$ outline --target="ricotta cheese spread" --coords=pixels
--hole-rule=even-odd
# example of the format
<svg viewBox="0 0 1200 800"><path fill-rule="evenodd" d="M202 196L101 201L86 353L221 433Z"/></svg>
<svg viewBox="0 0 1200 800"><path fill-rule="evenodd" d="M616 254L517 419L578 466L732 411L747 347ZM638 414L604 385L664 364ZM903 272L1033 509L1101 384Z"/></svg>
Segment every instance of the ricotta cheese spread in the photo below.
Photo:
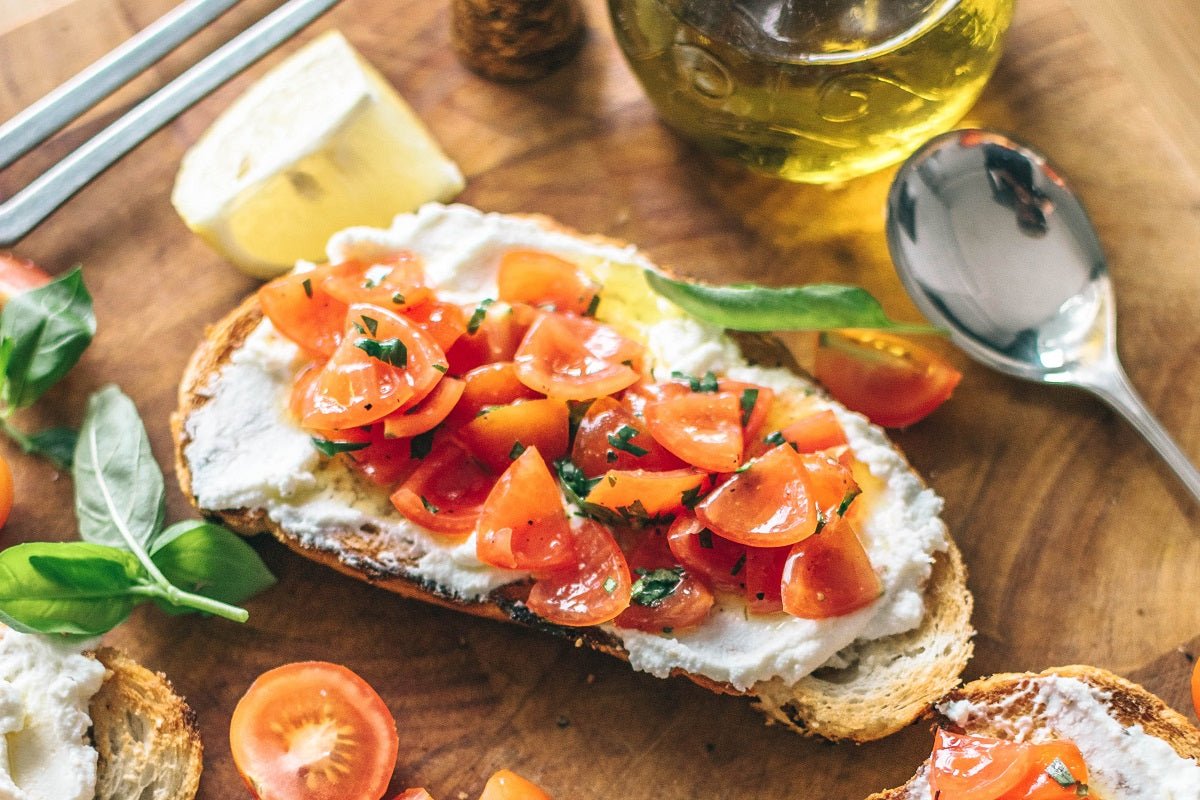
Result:
<svg viewBox="0 0 1200 800"><path fill-rule="evenodd" d="M464 601L482 600L491 590L525 576L483 564L475 557L473 539L453 544L410 523L393 509L384 491L316 453L307 434L289 422L283 409L291 381L302 360L299 350L263 320L202 392L208 401L187 418L185 454L197 500L203 509L260 509L305 545L345 556L345 537L368 543L379 553L366 567L404 574L432 589ZM852 614L826 620L804 620L785 614L751 615L742 599L722 595L704 625L667 636L606 626L623 643L633 667L663 677L678 668L744 689L775 678L792 684L825 664L845 666L845 650L856 641L875 639L914 629L924 617L923 591L936 554L949 546L938 496L923 485L881 431L860 416L828 402L837 415L857 456L879 483L858 531L885 590L879 601ZM354 228L335 235L328 248L329 260L370 259L407 248L423 260L428 283L449 299L468 304L496 295L495 271L500 255L513 248L540 249L576 260L605 286L597 317L645 344L656 379L668 379L673 369L699 375L710 370L793 395L812 394L813 386L788 370L751 366L721 329L696 321L647 289L640 270L651 266L636 250L548 229L535 220L480 212L467 206L430 204L409 215L398 216L389 230Z"/></svg>
<svg viewBox="0 0 1200 800"><path fill-rule="evenodd" d="M107 670L97 660L81 655L82 648L37 635L21 633L0 625L0 800L92 800L96 789L98 752L86 741L91 722L88 711L91 698L99 691Z"/></svg>

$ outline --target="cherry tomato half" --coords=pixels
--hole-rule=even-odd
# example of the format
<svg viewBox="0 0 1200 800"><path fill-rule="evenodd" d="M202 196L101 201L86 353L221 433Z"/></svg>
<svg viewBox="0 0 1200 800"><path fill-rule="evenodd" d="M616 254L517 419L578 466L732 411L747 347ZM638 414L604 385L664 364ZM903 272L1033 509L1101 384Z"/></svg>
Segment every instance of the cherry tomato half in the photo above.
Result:
<svg viewBox="0 0 1200 800"><path fill-rule="evenodd" d="M1018 743L993 738L956 734L940 728L936 734L928 778L932 795L961 800L995 800L1020 785L1027 774L1032 763L1030 748Z"/></svg>
<svg viewBox="0 0 1200 800"><path fill-rule="evenodd" d="M538 574L526 603L530 610L550 622L565 626L584 626L600 624L612 620L629 606L632 581L627 563L619 546L608 529L590 520L585 520L573 532L573 543L577 558L575 562L558 570Z"/></svg>
<svg viewBox="0 0 1200 800"><path fill-rule="evenodd" d="M647 432L645 423L637 418L624 406L611 397L601 397L594 401L580 420L576 433L571 456L574 463L588 476L597 476L609 470L633 470L638 469L665 471L686 467L684 462L669 452Z"/></svg>
<svg viewBox="0 0 1200 800"><path fill-rule="evenodd" d="M457 445L446 443L435 443L432 451L421 461L420 465L391 496L392 503L401 514L411 521L430 530L447 534L465 536L474 530L485 501L495 481L495 476L472 459Z"/></svg>
<svg viewBox="0 0 1200 800"><path fill-rule="evenodd" d="M785 444L774 448L717 486L696 508L696 516L704 526L732 541L752 547L774 547L792 544L812 535L816 528L818 510L814 501L810 476L803 459L789 445Z"/></svg>
<svg viewBox="0 0 1200 800"><path fill-rule="evenodd" d="M688 392L648 401L645 407L646 425L653 438L669 451L687 463L701 469L719 472L731 472L741 464L743 445L742 411L738 400L733 394Z"/></svg>
<svg viewBox="0 0 1200 800"><path fill-rule="evenodd" d="M875 601L882 592L882 586L861 543L849 522L835 515L818 533L795 544L787 555L782 577L782 607L794 616L810 619L820 619L846 615Z"/></svg>
<svg viewBox="0 0 1200 800"><path fill-rule="evenodd" d="M477 527L477 556L485 563L508 569L543 570L564 566L574 559L571 531L557 483L535 447L529 447L503 473L485 500Z"/></svg>
<svg viewBox="0 0 1200 800"><path fill-rule="evenodd" d="M479 800L551 800L550 796L537 786L513 772L505 769L494 773L489 779Z"/></svg>
<svg viewBox="0 0 1200 800"><path fill-rule="evenodd" d="M304 273L289 273L267 283L258 290L257 296L263 312L278 332L315 357L326 359L333 355L342 340L348 305L319 289L320 283L329 268L325 267Z"/></svg>
<svg viewBox="0 0 1200 800"><path fill-rule="evenodd" d="M518 250L508 252L501 258L497 274L499 299L511 303L524 303L535 306L551 305L555 311L583 314L589 311L597 294L597 288L580 269L570 262L553 255L538 251Z"/></svg>
<svg viewBox="0 0 1200 800"><path fill-rule="evenodd" d="M638 380L643 348L638 344L622 336L612 328L589 318L560 314L547 313L539 317L530 328L514 358L518 377L526 386L547 396L575 400L583 400L610 395L628 387Z"/></svg>

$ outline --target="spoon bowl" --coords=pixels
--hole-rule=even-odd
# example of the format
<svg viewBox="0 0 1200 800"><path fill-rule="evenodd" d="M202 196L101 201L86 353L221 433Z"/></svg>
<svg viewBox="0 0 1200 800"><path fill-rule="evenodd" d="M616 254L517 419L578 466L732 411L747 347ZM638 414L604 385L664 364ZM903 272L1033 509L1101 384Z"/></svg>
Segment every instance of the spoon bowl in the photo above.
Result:
<svg viewBox="0 0 1200 800"><path fill-rule="evenodd" d="M1200 503L1200 474L1149 411L1128 380L1117 356L1114 296L1101 245L1081 203L1054 168L1036 151L994 131L956 130L932 139L902 165L892 183L887 206L888 246L901 279L914 302L929 320L948 329L952 340L978 362L1013 376L1037 382L1077 386L1096 394L1126 418L1164 458Z"/></svg>

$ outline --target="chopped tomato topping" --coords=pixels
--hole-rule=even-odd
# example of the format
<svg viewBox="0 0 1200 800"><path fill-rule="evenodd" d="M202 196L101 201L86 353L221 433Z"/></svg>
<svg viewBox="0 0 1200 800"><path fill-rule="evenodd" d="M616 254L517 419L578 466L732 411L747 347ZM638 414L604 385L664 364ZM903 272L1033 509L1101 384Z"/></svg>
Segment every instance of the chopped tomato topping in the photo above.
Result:
<svg viewBox="0 0 1200 800"><path fill-rule="evenodd" d="M278 332L299 346L310 355L324 359L333 355L342 339L348 307L346 303L336 299L320 288L321 277L328 268L320 268L306 273L290 273L271 281L260 288L257 297L264 313Z"/></svg>
<svg viewBox="0 0 1200 800"><path fill-rule="evenodd" d="M538 313L534 308L522 304L484 303L464 310L467 321L466 332L447 353L451 374L462 375L478 367L500 361L512 361L520 345Z"/></svg>
<svg viewBox="0 0 1200 800"><path fill-rule="evenodd" d="M860 491L851 469L840 461L819 453L804 453L799 456L808 474L812 496L818 510L828 517L838 512L844 502L848 506Z"/></svg>
<svg viewBox="0 0 1200 800"><path fill-rule="evenodd" d="M989 737L953 733L939 728L936 734L930 769L929 782L933 794L954 800L1066 800L1080 796L1077 788L1088 783L1088 772L1081 754L1072 742L1061 740L1037 744L1013 742Z"/></svg>
<svg viewBox="0 0 1200 800"><path fill-rule="evenodd" d="M385 435L390 438L405 438L414 436L431 430L447 418L463 394L465 386L464 381L444 376L429 394L410 408L402 408L385 417L383 421Z"/></svg>
<svg viewBox="0 0 1200 800"><path fill-rule="evenodd" d="M734 542L753 547L774 547L792 544L812 535L817 525L817 509L813 501L809 474L802 458L787 444L777 447L750 463L747 468L730 476L696 507L697 518L706 527Z"/></svg>
<svg viewBox="0 0 1200 800"><path fill-rule="evenodd" d="M500 299L512 303L524 303L535 306L552 306L552 310L583 315L588 313L598 293L598 289L579 268L570 262L545 252L521 250L508 252L501 258L498 271L498 293Z"/></svg>
<svg viewBox="0 0 1200 800"><path fill-rule="evenodd" d="M420 465L391 496L391 501L400 513L415 524L436 532L465 536L475 529L481 511L495 481L495 477L471 458L458 446L448 442L435 444L433 451L423 459Z"/></svg>
<svg viewBox="0 0 1200 800"><path fill-rule="evenodd" d="M746 547L745 576L745 597L751 611L757 613L777 613L783 609L783 582L785 567L791 548L787 546L780 547Z"/></svg>
<svg viewBox="0 0 1200 800"><path fill-rule="evenodd" d="M549 796L537 786L513 772L506 770L500 770L490 777L479 800L552 800Z"/></svg>
<svg viewBox="0 0 1200 800"><path fill-rule="evenodd" d="M679 583L663 598L642 603L634 602L614 620L616 627L637 629L653 633L669 633L697 626L707 619L714 602L714 596L706 584L693 573L683 570L674 574ZM635 575L635 581L642 578L649 580L655 577L652 571L647 569L644 575Z"/></svg>
<svg viewBox="0 0 1200 800"><path fill-rule="evenodd" d="M818 533L792 545L783 573L783 608L794 616L810 619L821 619L845 615L862 608L877 600L882 592L882 586L853 527L843 517L833 516Z"/></svg>
<svg viewBox="0 0 1200 800"><path fill-rule="evenodd" d="M554 399L535 399L516 402L510 405L490 408L462 427L456 435L470 452L497 473L504 472L524 448L535 447L549 462L566 455L569 435L569 411L565 401Z"/></svg>
<svg viewBox="0 0 1200 800"><path fill-rule="evenodd" d="M433 300L405 310L403 315L413 321L433 338L444 352L448 352L466 331L467 319L461 308L454 304Z"/></svg>
<svg viewBox="0 0 1200 800"><path fill-rule="evenodd" d="M572 627L602 624L613 619L628 607L632 582L628 566L620 548L608 529L590 520L584 520L573 532L573 542L577 557L575 563L556 570L535 574L536 581L531 588L527 603L530 610L551 623Z"/></svg>
<svg viewBox="0 0 1200 800"><path fill-rule="evenodd" d="M352 428L340 431L314 431L314 437L337 443L362 444L361 448L340 453L338 457L344 458L353 468L375 483L384 486L392 486L406 478L419 466L420 461L411 456L412 443L408 440L394 439L386 437L382 423L360 428Z"/></svg>
<svg viewBox="0 0 1200 800"><path fill-rule="evenodd" d="M423 268L417 256L409 252L401 252L377 261L364 261L352 260L329 266L322 270L319 287L327 294L346 304L367 303L396 311L420 305L432 297L432 291L424 286Z"/></svg>
<svg viewBox="0 0 1200 800"><path fill-rule="evenodd" d="M708 529L693 516L680 515L671 526L667 535L670 551L685 568L705 578L714 586L733 591L742 591L746 584L745 570L747 548L723 538Z"/></svg>
<svg viewBox="0 0 1200 800"><path fill-rule="evenodd" d="M641 346L623 337L612 328L589 318L557 314L543 314L531 326L514 359L518 377L526 386L548 396L565 399L582 400L610 395L631 385L638 380L643 351Z"/></svg>
<svg viewBox="0 0 1200 800"><path fill-rule="evenodd" d="M484 504L477 526L477 555L482 562L503 568L537 571L561 567L574 561L571 532L558 485L536 448L532 447L523 452L507 469L493 487Z"/></svg>
<svg viewBox="0 0 1200 800"><path fill-rule="evenodd" d="M961 379L961 373L940 356L925 348L896 336L876 331L857 330L820 333L815 358L814 374L833 396L851 409L863 413L874 423L889 427L904 427L925 418L948 398Z"/></svg>
<svg viewBox="0 0 1200 800"><path fill-rule="evenodd" d="M741 464L743 445L741 411L738 400L729 393L690 393L666 396L647 402L644 413L647 427L652 436L669 451L687 463L702 469L719 472L731 472Z"/></svg>
<svg viewBox="0 0 1200 800"><path fill-rule="evenodd" d="M698 496L710 483L708 474L688 468L662 472L639 470L610 470L603 475L586 497L586 501L617 511L630 508L638 504L646 516L653 517L681 508L686 504L694 505Z"/></svg>
<svg viewBox="0 0 1200 800"><path fill-rule="evenodd" d="M630 411L611 397L603 397L595 400L580 420L571 454L572 460L586 475L595 476L610 470L631 470L638 469L664 471L682 468L685 464L661 445L647 432L645 423L635 418Z"/></svg>
<svg viewBox="0 0 1200 800"><path fill-rule="evenodd" d="M801 453L814 452L847 445L848 439L833 410L823 410L801 418L782 429L781 436Z"/></svg>
<svg viewBox="0 0 1200 800"><path fill-rule="evenodd" d="M457 426L469 422L478 416L481 411L492 406L505 406L520 400L537 398L541 396L527 387L517 379L514 365L509 361L489 364L475 368L466 373L462 379L465 383L464 392L449 419L451 426Z"/></svg>

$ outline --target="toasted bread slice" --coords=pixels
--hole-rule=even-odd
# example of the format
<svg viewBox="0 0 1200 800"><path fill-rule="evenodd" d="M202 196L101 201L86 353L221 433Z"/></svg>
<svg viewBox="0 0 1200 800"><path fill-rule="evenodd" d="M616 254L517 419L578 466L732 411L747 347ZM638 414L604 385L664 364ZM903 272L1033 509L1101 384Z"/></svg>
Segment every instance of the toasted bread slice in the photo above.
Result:
<svg viewBox="0 0 1200 800"><path fill-rule="evenodd" d="M973 601L966 587L966 573L959 552L952 543L933 558L932 571L924 587L925 615L917 627L901 634L856 643L837 669L828 666L790 684L780 679L761 681L744 689L678 668L670 670L716 692L750 695L769 719L808 735L864 741L880 738L916 720L932 701L954 686L972 651L970 616ZM193 490L193 466L187 454L191 438L188 419L211 401L214 381L260 324L263 315L256 298L251 297L210 329L192 358L181 381L178 410L173 416L177 475L184 492L202 512L247 535L267 531L301 555L398 594L491 619L514 622L556 633L621 658L630 658L618 637L601 628L572 629L550 625L532 615L523 604L530 584L519 582L499 586L480 601L465 601L435 581L413 577L409 555L385 544L370 525L338 531L337 539L316 541L273 520L262 507L203 507ZM583 237L543 217L528 218L545 230L633 253L627 245L598 237ZM376 492L386 507L386 494L363 483L353 483L355 493ZM633 299L654 306L654 295Z"/></svg>
<svg viewBox="0 0 1200 800"><path fill-rule="evenodd" d="M1070 725L1058 721L1066 708L1082 714L1080 698L1094 697L1107 715L1126 731L1136 727L1149 736L1168 744L1181 760L1191 759L1200 776L1200 731L1181 715L1144 688L1103 669L1080 665L1047 669L1040 673L1005 673L974 681L948 694L927 713L927 718L939 727L977 735L1038 741L1059 738L1074 739ZM1090 796L1103 800L1115 800L1116 794L1106 792L1097 773L1106 771L1119 777L1123 764L1132 770L1133 760L1118 747L1079 743L1092 774ZM902 786L872 795L868 800L929 800L928 761ZM1164 780L1164 775L1142 774L1137 779L1149 782L1140 794L1121 794L1127 797L1165 797L1154 782ZM1057 683L1047 684L1045 679L1077 681L1087 688L1085 693L1060 691ZM1051 712L1050 696L1060 717ZM1088 731L1096 731L1100 726L1087 724Z"/></svg>
<svg viewBox="0 0 1200 800"><path fill-rule="evenodd" d="M93 744L99 752L96 800L191 800L197 793L202 767L202 746L193 712L162 674L152 672L117 650L102 647L95 656L110 671L90 705Z"/></svg>

